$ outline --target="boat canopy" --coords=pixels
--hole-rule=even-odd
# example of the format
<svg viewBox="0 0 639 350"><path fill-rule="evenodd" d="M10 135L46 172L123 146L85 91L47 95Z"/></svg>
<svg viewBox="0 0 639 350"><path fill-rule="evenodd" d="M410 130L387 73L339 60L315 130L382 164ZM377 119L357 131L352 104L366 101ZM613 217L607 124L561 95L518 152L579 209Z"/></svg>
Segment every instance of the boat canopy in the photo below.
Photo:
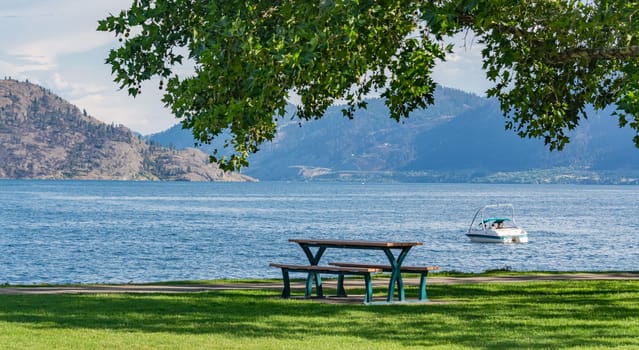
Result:
<svg viewBox="0 0 639 350"><path fill-rule="evenodd" d="M496 218L488 218L483 220L483 223L488 223L492 222L497 223L497 224L502 223L506 221L511 221L511 219L509 218L498 218L494 217Z"/></svg>

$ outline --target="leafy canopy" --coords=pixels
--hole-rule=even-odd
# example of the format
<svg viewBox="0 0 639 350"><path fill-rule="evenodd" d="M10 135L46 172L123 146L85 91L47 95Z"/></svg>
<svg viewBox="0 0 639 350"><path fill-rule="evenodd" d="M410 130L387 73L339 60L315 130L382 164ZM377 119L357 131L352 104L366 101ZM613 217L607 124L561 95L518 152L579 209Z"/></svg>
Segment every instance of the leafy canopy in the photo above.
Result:
<svg viewBox="0 0 639 350"><path fill-rule="evenodd" d="M411 111L433 104L434 82L431 77L434 66L452 50L445 40L447 36L466 31L473 32L483 44L483 68L494 85L487 94L499 99L508 127L523 137L542 137L551 149L562 149L569 140L565 132L577 126L581 118L587 118L583 108L589 103L600 109L615 103L620 126L629 126L636 131L635 143L639 148L639 25L639 5L638 1L508 0L320 0L222 1L200 0L134 0L131 8L100 21L98 30L113 32L123 43L106 58L118 83L133 96L140 94L143 81L160 78L160 89L165 89L163 100L200 143L210 143L213 138L227 131L233 136L225 145L234 149L230 157L218 157L217 149L211 158L227 170L235 170L248 165L247 157L264 142L273 139L278 121L284 117L288 98L293 92L302 100L295 115L302 120L321 118L326 109L338 100L344 103L343 114L351 118L356 109L366 107L366 96L378 92L389 108L391 118L398 120L409 116ZM180 77L175 71L188 60L193 66L192 74Z"/></svg>

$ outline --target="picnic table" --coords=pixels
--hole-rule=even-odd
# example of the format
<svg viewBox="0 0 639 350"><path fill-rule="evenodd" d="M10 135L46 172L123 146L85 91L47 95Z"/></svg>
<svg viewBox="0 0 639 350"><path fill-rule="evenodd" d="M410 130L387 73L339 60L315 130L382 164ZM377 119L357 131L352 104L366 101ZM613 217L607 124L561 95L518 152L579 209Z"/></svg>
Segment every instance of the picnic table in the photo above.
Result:
<svg viewBox="0 0 639 350"><path fill-rule="evenodd" d="M296 243L302 248L311 266L317 266L325 252L328 248L349 249L374 250L379 250L383 252L388 259L391 273L388 290L387 298L387 302L392 302L394 298L395 288L397 285L398 301L405 301L405 296L404 287L401 272L402 265L409 251L416 246L422 245L422 242L375 241L359 240L345 240L323 239L289 239L289 242ZM321 279L320 274L310 271L307 278L307 285L314 279L317 286L321 286ZM311 248L317 248L314 253Z"/></svg>

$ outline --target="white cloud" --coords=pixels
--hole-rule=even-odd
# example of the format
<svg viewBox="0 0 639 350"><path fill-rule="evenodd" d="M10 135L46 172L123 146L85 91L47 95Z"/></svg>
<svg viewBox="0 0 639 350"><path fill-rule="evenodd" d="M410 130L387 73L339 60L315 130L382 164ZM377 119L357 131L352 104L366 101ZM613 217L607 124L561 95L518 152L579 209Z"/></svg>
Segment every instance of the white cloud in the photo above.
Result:
<svg viewBox="0 0 639 350"><path fill-rule="evenodd" d="M0 17L4 14L5 20L0 22L0 38L4 44L2 50L7 55L31 65L38 67L34 70L55 69L55 64L59 56L85 52L105 45L112 44L115 40L111 34L96 31L98 19L108 16L108 11L99 8L106 6L97 6L100 2L94 2L81 0L43 1L33 1L26 1L19 6L15 4L6 10L1 6ZM122 3L126 1L115 1Z"/></svg>
<svg viewBox="0 0 639 350"><path fill-rule="evenodd" d="M450 39L453 44L453 52L447 56L446 61L438 64L434 71L433 77L437 83L443 86L455 88L465 91L474 93L481 96L485 96L485 92L491 85L489 81L485 78L485 73L482 68L482 61L481 54L482 46L474 42L474 38L465 36L465 34L460 34Z"/></svg>
<svg viewBox="0 0 639 350"><path fill-rule="evenodd" d="M32 64L35 67L40 68L35 70L52 70L56 68L57 59L59 56L85 52L111 43L112 39L106 37L100 33L92 32L78 32L74 33L68 33L61 37L47 38L28 42L24 44L15 46L7 50L8 55L15 57Z"/></svg>
<svg viewBox="0 0 639 350"><path fill-rule="evenodd" d="M151 103L145 99L134 99L125 94L119 94L88 94L72 100L72 103L85 109L94 117L107 123L120 124L124 125L135 131L146 133L161 131L166 129L177 123L177 120L173 118L164 118L160 121L158 115L166 115L170 114L160 106Z"/></svg>
<svg viewBox="0 0 639 350"><path fill-rule="evenodd" d="M71 99L82 98L83 96L87 96L99 94L108 94L112 92L112 90L108 90L105 85L98 84L92 81L70 81L63 78L61 74L53 73L53 79L46 84L49 85L54 89L58 91L63 91L67 98Z"/></svg>
<svg viewBox="0 0 639 350"><path fill-rule="evenodd" d="M19 62L25 62L18 58L14 58L9 60L4 60L0 59L0 72L2 72L4 76L9 76L20 79L21 78L26 78L25 72L42 71L48 71L54 69L55 65L30 64L22 63Z"/></svg>

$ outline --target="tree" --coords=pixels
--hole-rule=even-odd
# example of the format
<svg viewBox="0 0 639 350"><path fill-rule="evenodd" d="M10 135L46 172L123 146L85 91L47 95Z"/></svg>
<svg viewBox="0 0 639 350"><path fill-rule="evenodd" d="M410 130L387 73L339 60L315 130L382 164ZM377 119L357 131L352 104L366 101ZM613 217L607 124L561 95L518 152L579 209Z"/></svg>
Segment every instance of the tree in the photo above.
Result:
<svg viewBox="0 0 639 350"><path fill-rule="evenodd" d="M589 103L599 110L616 103L620 127L628 124L628 117L633 118L629 125L637 132L634 141L639 148L639 103L637 99L639 74L639 23L636 18L639 13L639 1L523 1L513 4L510 0L485 1L470 9L457 9L459 23L474 30L486 45L482 53L487 77L496 84L487 93L498 98L507 120L507 127L516 130L521 137L542 137L551 149L562 149L569 140L564 131L573 129L579 124L580 118L587 118L584 108Z"/></svg>
<svg viewBox="0 0 639 350"><path fill-rule="evenodd" d="M482 52L484 67L488 78L495 83L487 94L499 99L506 118L506 127L515 130L521 137L542 137L551 149L562 149L569 140L565 132L577 126L581 118L587 118L583 107L589 103L600 109L615 104L620 126L628 126L636 130L635 144L639 147L638 1L508 0L278 0L269 1L134 0L131 8L100 21L98 30L113 32L123 45L111 51L107 61L112 67L116 82L134 96L140 93L142 83L155 77L160 79L160 89L166 89L163 99L185 128L190 128L198 142L210 143L214 137L228 131L233 136L224 146L234 148L232 156L219 158L216 150L211 158L226 170L235 170L247 165L247 156L275 135L277 122L284 117L288 94L295 93L302 99L295 116L301 119L321 118L325 110L337 100L344 102L343 114L351 118L356 109L366 107L366 96L378 92L389 108L391 117L399 121L412 111L432 104L435 84L431 77L433 67L451 51L444 38L465 31L474 34L485 47ZM173 72L188 59L194 74L182 77Z"/></svg>

